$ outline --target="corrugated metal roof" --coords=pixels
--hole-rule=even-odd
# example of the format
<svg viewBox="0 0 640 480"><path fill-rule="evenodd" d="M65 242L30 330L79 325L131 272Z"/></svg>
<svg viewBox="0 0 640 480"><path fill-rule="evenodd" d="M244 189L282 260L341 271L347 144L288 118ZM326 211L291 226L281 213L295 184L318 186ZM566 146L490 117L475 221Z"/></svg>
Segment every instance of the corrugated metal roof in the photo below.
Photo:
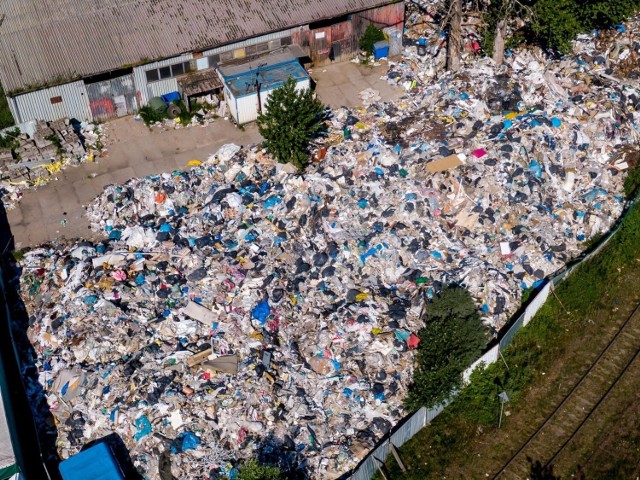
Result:
<svg viewBox="0 0 640 480"><path fill-rule="evenodd" d="M81 0L0 0L0 79L6 91L37 88L47 84L55 84L120 68L124 66L173 56L186 52L209 48L262 34L391 3L391 0Z"/></svg>

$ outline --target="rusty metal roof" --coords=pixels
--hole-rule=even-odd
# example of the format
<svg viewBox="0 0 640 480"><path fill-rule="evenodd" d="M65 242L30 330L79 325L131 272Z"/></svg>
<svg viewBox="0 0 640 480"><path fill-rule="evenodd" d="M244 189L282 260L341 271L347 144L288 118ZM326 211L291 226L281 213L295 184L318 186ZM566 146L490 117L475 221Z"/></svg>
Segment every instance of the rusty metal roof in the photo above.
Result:
<svg viewBox="0 0 640 480"><path fill-rule="evenodd" d="M222 83L215 69L206 70L190 73L178 78L178 84L182 92L188 96L195 95L223 88Z"/></svg>
<svg viewBox="0 0 640 480"><path fill-rule="evenodd" d="M0 0L0 79L7 92L35 89L129 66L178 55L182 53L206 49L248 38L391 3L394 0L81 0Z"/></svg>

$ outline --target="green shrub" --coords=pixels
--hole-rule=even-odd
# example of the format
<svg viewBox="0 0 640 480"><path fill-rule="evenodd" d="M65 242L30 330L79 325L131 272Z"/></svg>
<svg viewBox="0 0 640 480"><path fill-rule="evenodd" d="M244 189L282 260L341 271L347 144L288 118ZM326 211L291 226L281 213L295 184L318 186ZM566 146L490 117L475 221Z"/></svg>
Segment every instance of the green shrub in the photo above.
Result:
<svg viewBox="0 0 640 480"><path fill-rule="evenodd" d="M237 480L285 480L279 468L274 466L267 466L259 464L256 460L249 460L242 465L239 470L240 470Z"/></svg>
<svg viewBox="0 0 640 480"><path fill-rule="evenodd" d="M7 99L2 88L0 86L0 129L8 128L15 124L13 117L9 108Z"/></svg>
<svg viewBox="0 0 640 480"><path fill-rule="evenodd" d="M4 134L0 136L0 148L8 148L13 150L19 147L19 143L18 138L21 133L17 127L8 131Z"/></svg>
<svg viewBox="0 0 640 480"><path fill-rule="evenodd" d="M166 111L159 111L154 109L148 105L147 105L140 108L139 113L140 117L143 119L144 123L148 126L153 124L157 122L160 122L167 118Z"/></svg>
<svg viewBox="0 0 640 480"><path fill-rule="evenodd" d="M484 328L473 300L467 291L458 287L449 287L442 291L440 295L427 305L424 316L425 326L418 334L421 340L418 351L416 368L406 401L407 407L414 410L423 406L432 407L447 399L454 390L460 387L462 379L461 374L480 354L487 340Z"/></svg>
<svg viewBox="0 0 640 480"><path fill-rule="evenodd" d="M630 199L634 197L638 191L638 187L640 187L640 164L634 168L630 170L624 182L625 195Z"/></svg>
<svg viewBox="0 0 640 480"><path fill-rule="evenodd" d="M523 43L537 44L545 48L550 48L563 54L571 51L571 43L579 33L609 28L630 17L640 8L640 0L535 0L523 2L513 2L509 0L498 0L490 2L483 14L482 47L486 55L491 55L495 36L495 30L499 21L506 18L507 22L514 26L514 19L523 19L527 25L513 31L511 35L505 39L505 48L513 48Z"/></svg>
<svg viewBox="0 0 640 480"><path fill-rule="evenodd" d="M370 55L373 53L373 45L377 42L385 39L384 33L379 29L371 24L367 26L367 27L359 43L360 48L366 52Z"/></svg>
<svg viewBox="0 0 640 480"><path fill-rule="evenodd" d="M580 32L588 32L592 30L610 28L626 18L631 17L640 6L640 1L636 0L538 0L533 6L533 13L532 30L535 36L535 41L543 46L551 48L561 53L568 53L571 49L571 42Z"/></svg>

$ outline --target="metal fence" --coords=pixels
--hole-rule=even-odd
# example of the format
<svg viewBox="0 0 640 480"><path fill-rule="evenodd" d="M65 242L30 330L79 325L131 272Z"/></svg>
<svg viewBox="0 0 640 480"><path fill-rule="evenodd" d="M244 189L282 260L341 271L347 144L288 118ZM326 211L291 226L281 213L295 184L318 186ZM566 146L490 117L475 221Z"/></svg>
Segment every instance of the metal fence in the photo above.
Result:
<svg viewBox="0 0 640 480"><path fill-rule="evenodd" d="M587 261L600 252L617 232L621 226L640 196L640 194L627 204L624 214L620 218L613 229L607 234L589 254L585 255L573 264L564 268L548 279L547 283L541 288L531 300L523 312L514 320L509 328L501 335L497 344L492 347L473 363L463 374L464 383L468 382L471 374L481 363L488 365L498 360L501 350L505 349L512 341L518 330L529 323L544 304L554 287L569 277L583 262ZM427 409L423 407L413 414L405 418L393 429L391 434L382 440L379 445L362 460L358 466L341 478L353 480L370 480L378 469L378 466L384 463L392 451L390 443L397 447L402 445L433 420L456 395L455 394L443 405L433 409Z"/></svg>

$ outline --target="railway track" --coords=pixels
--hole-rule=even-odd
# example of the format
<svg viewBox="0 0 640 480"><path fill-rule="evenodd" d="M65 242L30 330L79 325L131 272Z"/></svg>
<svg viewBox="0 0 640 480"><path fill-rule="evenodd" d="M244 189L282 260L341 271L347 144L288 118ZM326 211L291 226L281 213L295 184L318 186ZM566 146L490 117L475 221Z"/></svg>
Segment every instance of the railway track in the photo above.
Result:
<svg viewBox="0 0 640 480"><path fill-rule="evenodd" d="M571 442L582 427L593 415L634 362L640 355L640 303L621 326L615 335L571 390L537 429L492 478L497 479L528 479L530 471L529 458L540 462L546 466L552 464Z"/></svg>

